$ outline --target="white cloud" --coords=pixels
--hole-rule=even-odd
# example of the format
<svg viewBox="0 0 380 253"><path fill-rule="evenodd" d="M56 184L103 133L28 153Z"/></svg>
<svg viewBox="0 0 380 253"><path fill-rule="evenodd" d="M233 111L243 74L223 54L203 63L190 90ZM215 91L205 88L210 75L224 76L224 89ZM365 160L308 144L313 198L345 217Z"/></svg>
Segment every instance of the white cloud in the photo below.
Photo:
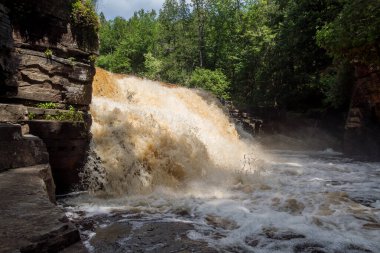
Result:
<svg viewBox="0 0 380 253"><path fill-rule="evenodd" d="M98 0L98 11L103 12L107 19L112 19L118 16L123 17L127 19L131 17L135 11L142 9L149 11L153 9L157 11L162 7L164 0Z"/></svg>

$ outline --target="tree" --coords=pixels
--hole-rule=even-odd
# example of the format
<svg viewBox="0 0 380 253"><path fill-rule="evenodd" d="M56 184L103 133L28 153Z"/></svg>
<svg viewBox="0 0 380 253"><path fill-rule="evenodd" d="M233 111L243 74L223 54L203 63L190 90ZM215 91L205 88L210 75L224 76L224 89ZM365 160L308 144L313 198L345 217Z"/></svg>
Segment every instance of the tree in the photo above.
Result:
<svg viewBox="0 0 380 253"><path fill-rule="evenodd" d="M380 67L380 35L379 31L380 27L380 1L353 0L351 1L345 0L340 1L344 6L342 10L335 19L327 23L318 31L317 36L318 43L321 47L326 48L329 53L338 60L344 59L353 62L359 62L367 64L374 64Z"/></svg>
<svg viewBox="0 0 380 253"><path fill-rule="evenodd" d="M204 89L209 91L216 95L217 97L225 99L230 99L229 90L230 85L226 77L221 70L216 70L214 71L206 69L198 68L191 74L190 87L195 87Z"/></svg>

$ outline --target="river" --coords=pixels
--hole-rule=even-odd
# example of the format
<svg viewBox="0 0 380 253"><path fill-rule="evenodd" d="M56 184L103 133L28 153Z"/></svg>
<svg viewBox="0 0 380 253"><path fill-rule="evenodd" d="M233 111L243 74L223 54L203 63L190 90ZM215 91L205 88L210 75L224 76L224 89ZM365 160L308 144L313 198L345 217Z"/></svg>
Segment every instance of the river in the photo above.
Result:
<svg viewBox="0 0 380 253"><path fill-rule="evenodd" d="M86 192L76 193L61 199L60 203L71 220L77 224L87 247L92 252L292 252L301 253L380 252L380 163L369 163L352 160L333 150L313 151L266 150L251 138L243 138L216 99L204 92L177 87L132 77L114 75L98 70L94 87L94 96L91 111L94 120L92 128L93 139L92 148L93 155L83 173L84 181L90 190Z"/></svg>

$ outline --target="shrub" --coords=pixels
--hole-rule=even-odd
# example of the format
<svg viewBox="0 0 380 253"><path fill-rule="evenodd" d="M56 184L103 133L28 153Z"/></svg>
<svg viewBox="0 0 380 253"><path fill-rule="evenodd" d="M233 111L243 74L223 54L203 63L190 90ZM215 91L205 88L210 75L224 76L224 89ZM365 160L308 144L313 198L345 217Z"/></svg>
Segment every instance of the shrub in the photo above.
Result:
<svg viewBox="0 0 380 253"><path fill-rule="evenodd" d="M77 121L84 122L83 115L79 112L72 106L70 106L68 111L62 112L60 111L53 115L46 115L45 119L47 120L66 121Z"/></svg>
<svg viewBox="0 0 380 253"><path fill-rule="evenodd" d="M93 4L91 0L77 0L72 4L71 19L71 23L74 31L74 35L80 47L88 49L93 49L97 48L98 44L98 35L100 25L99 22L98 17Z"/></svg>
<svg viewBox="0 0 380 253"><path fill-rule="evenodd" d="M214 71L206 69L198 68L192 73L190 80L190 86L195 87L202 88L211 92L220 98L227 99L231 98L228 91L230 87L230 83L227 78L220 69Z"/></svg>
<svg viewBox="0 0 380 253"><path fill-rule="evenodd" d="M28 118L29 120L33 120L37 118L37 115L34 113L28 113Z"/></svg>
<svg viewBox="0 0 380 253"><path fill-rule="evenodd" d="M69 106L69 110L67 111L59 111L54 114L48 114L38 115L34 113L29 113L28 116L29 120L38 120L38 119L42 120L63 121L82 122L84 121L83 114L76 110L73 106ZM56 105L53 103L43 103L38 105L37 106L37 107L45 109L56 109Z"/></svg>
<svg viewBox="0 0 380 253"><path fill-rule="evenodd" d="M53 51L51 49L47 48L44 53L47 58L50 59L53 57Z"/></svg>

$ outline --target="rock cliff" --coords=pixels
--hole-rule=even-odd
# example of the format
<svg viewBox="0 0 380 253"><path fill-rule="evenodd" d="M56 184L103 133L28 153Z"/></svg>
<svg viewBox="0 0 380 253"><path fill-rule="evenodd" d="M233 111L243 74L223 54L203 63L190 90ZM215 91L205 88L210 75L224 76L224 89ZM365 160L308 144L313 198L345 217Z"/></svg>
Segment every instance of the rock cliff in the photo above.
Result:
<svg viewBox="0 0 380 253"><path fill-rule="evenodd" d="M352 155L360 155L372 159L379 160L380 154L380 67L369 67L365 65L356 65L356 82L347 119L344 140L345 153Z"/></svg>
<svg viewBox="0 0 380 253"><path fill-rule="evenodd" d="M92 91L92 82L95 71L93 64L94 58L97 54L98 40L95 30L79 27L72 18L73 4L76 0L1 0L0 5L0 187L1 200L0 211L0 252L75 252L85 252L83 246L77 244L80 240L79 233L55 204L55 193L64 193L70 191L79 181L78 172L86 159L90 138L91 117L88 112Z"/></svg>
<svg viewBox="0 0 380 253"><path fill-rule="evenodd" d="M58 193L67 192L78 180L78 170L84 162L90 138L89 130L91 123L91 118L88 114L88 107L91 102L92 88L92 82L95 71L93 64L94 57L97 53L98 41L96 35L84 37L83 30L78 31L71 16L73 1L61 0L51 1L45 0L35 1L13 0L4 0L0 7L0 122L11 122L23 125L23 133L29 133L40 137L45 143L49 152L53 175L56 180ZM68 125L73 125L73 131L66 132ZM81 116L73 118L73 114Z"/></svg>

